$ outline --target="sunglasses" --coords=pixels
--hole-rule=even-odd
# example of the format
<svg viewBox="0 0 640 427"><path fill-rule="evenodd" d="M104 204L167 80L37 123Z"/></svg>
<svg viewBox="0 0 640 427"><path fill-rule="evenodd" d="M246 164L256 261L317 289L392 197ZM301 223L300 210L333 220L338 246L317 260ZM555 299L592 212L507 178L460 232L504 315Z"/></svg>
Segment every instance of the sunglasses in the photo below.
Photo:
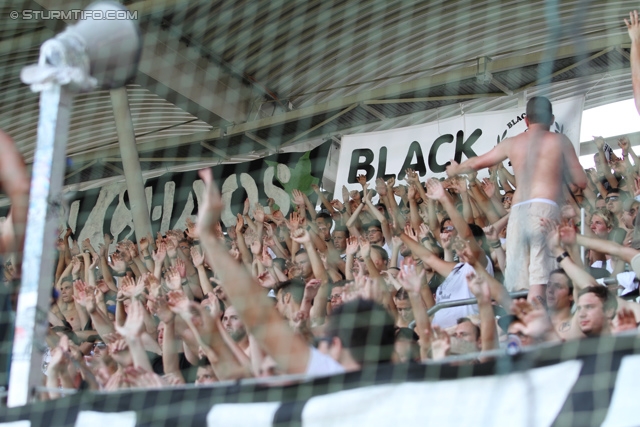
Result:
<svg viewBox="0 0 640 427"><path fill-rule="evenodd" d="M605 202L609 203L607 202L611 201L615 201L619 200L619 196L613 196L605 198Z"/></svg>
<svg viewBox="0 0 640 427"><path fill-rule="evenodd" d="M441 228L441 232L450 232L454 230L454 226L446 226Z"/></svg>

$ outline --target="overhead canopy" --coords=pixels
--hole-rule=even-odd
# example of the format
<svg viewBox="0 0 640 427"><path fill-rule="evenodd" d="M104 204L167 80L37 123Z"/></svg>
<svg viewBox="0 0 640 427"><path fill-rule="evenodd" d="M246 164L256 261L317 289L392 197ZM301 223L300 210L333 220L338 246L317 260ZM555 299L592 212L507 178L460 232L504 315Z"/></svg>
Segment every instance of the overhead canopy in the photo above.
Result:
<svg viewBox="0 0 640 427"><path fill-rule="evenodd" d="M145 42L138 75L127 89L143 172L150 177L168 170L185 170L212 164L252 160L279 150L305 150L331 138L339 144L341 135L424 123L460 114L514 107L532 95L545 94L555 101L579 94L586 94L585 109L632 97L629 63L629 39L622 21L632 7L627 1L583 2L446 1L224 0L220 1L142 0L122 2L137 14ZM3 95L0 110L0 127L14 137L28 163L32 163L37 130L38 96L19 80L20 68L37 62L39 45L66 27L62 19L11 19L10 11L36 10L45 18L50 11L82 9L92 2L41 0L5 3L0 8L0 79ZM69 162L64 183L88 188L123 175L109 93L103 91L76 97L68 143Z"/></svg>

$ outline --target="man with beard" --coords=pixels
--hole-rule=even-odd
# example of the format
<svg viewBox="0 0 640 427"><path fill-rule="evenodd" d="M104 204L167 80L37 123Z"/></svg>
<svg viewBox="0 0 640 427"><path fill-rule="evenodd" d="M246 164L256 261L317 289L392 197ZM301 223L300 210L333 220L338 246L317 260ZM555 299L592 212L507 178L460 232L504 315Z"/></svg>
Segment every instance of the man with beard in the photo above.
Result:
<svg viewBox="0 0 640 427"><path fill-rule="evenodd" d="M232 306L230 306L225 309L222 321L223 326L235 343L249 356L249 341L246 329L238 314L236 309Z"/></svg>

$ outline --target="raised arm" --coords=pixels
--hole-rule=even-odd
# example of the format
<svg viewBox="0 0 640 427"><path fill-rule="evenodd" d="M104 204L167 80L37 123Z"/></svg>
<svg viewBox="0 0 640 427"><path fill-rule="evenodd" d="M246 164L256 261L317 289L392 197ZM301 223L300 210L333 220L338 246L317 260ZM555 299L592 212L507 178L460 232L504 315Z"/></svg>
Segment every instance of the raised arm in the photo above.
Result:
<svg viewBox="0 0 640 427"><path fill-rule="evenodd" d="M458 232L458 236L465 240L469 243L471 249L482 265L486 266L487 260L483 249L478 245L468 224L462 216L457 210L451 199L444 189L439 180L432 179L427 182L429 192L427 196L440 202L447 212L454 226Z"/></svg>
<svg viewBox="0 0 640 427"><path fill-rule="evenodd" d="M310 350L303 338L295 334L284 318L280 316L273 304L253 277L230 256L226 247L219 242L212 233L213 225L219 221L221 213L224 207L220 193L213 182L211 169L200 170L200 176L205 184L202 206L198 216L198 229L208 262L220 276L227 296L237 310L244 323L256 340L274 359L285 373L300 374L306 372L310 354Z"/></svg>
<svg viewBox="0 0 640 427"><path fill-rule="evenodd" d="M640 114L640 23L638 17L638 12L635 10L629 13L629 20L624 19L625 24L626 24L631 41L630 59L632 76L632 84L636 108Z"/></svg>
<svg viewBox="0 0 640 427"><path fill-rule="evenodd" d="M446 169L446 174L450 177L477 171L497 164L508 158L507 151L507 146L511 143L511 139L504 140L490 151L480 156L470 158L459 164L455 160L451 160L450 164Z"/></svg>

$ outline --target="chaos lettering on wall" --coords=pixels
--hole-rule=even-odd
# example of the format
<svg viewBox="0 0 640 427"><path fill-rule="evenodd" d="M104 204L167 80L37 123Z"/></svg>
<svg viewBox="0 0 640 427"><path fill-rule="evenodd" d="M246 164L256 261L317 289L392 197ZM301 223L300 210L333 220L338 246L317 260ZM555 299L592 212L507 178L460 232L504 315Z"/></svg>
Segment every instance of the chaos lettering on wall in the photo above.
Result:
<svg viewBox="0 0 640 427"><path fill-rule="evenodd" d="M259 201L268 213L267 199L271 197L286 216L291 209L290 195L293 188L301 189L313 202L315 195L310 184L318 184L324 172L326 161L331 143L326 143L306 153L280 153L266 158L244 163L223 165L212 167L214 178L220 187L225 206L221 219L226 227L236 223L235 213L242 212L244 200L248 198L251 202L251 211ZM73 237L79 241L89 238L95 247L103 242L103 234L110 233L116 242L126 238L134 240L135 236L129 196L124 181L77 193L69 202L68 215L62 217L73 231ZM145 192L153 234L176 228L184 229L186 218L197 214L204 186L195 171L167 174L145 181ZM0 217L7 215L9 207L3 207L0 211Z"/></svg>

